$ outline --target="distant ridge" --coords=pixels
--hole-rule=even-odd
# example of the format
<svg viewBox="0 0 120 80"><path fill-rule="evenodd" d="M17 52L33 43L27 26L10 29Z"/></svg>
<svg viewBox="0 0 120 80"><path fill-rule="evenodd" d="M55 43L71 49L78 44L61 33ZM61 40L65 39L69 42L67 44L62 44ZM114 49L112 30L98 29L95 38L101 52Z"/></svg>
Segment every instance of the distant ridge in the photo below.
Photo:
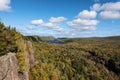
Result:
<svg viewBox="0 0 120 80"><path fill-rule="evenodd" d="M36 42L43 41L47 41L56 39L52 36L25 36L26 39L29 40Z"/></svg>

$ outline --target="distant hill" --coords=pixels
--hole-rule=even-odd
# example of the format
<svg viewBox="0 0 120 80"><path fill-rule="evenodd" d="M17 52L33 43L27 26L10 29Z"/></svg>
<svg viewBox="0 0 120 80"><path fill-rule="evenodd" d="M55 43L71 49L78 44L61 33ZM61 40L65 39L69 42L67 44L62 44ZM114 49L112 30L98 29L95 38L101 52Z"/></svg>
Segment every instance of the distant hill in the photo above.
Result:
<svg viewBox="0 0 120 80"><path fill-rule="evenodd" d="M55 38L51 36L25 36L27 40L36 41L34 42L45 41L54 40Z"/></svg>
<svg viewBox="0 0 120 80"><path fill-rule="evenodd" d="M109 39L116 40L120 40L120 36L112 36L110 37L105 37L105 39Z"/></svg>
<svg viewBox="0 0 120 80"><path fill-rule="evenodd" d="M58 40L65 43L72 42L87 41L98 40L120 40L120 36L110 36L108 37L95 37L83 38L58 38Z"/></svg>

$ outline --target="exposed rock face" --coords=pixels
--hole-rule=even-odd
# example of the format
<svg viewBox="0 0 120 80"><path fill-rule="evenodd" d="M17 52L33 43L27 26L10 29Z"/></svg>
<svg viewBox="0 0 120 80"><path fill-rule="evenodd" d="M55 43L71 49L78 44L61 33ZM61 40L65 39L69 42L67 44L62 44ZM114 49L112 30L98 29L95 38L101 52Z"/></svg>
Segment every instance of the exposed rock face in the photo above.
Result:
<svg viewBox="0 0 120 80"><path fill-rule="evenodd" d="M30 66L29 62L30 64L29 59L29 50L27 48L28 46L26 41L25 43L25 39L24 41L22 38L20 42L23 47L23 52L25 55L25 62L26 66L25 67L25 71L23 73L19 73L20 80L29 80L29 72Z"/></svg>
<svg viewBox="0 0 120 80"><path fill-rule="evenodd" d="M16 53L8 53L8 54L0 57L0 80L20 80L18 76L18 73L17 68L18 70L17 60L15 54Z"/></svg>
<svg viewBox="0 0 120 80"><path fill-rule="evenodd" d="M32 44L30 41L27 41L27 45L29 49L28 48L29 54L29 61L30 67L34 66L35 64L34 52Z"/></svg>
<svg viewBox="0 0 120 80"><path fill-rule="evenodd" d="M25 61L26 65L25 68L26 68L25 72L21 73L19 73L19 76L20 80L29 80L29 71L30 67L34 66L35 62L34 56L34 52L32 44L30 41L26 41L22 39L21 40L21 44L22 44L24 48L23 47L23 51L25 55Z"/></svg>
<svg viewBox="0 0 120 80"><path fill-rule="evenodd" d="M30 41L26 41L22 39L21 38L21 43L23 47L23 52L25 55L25 62L26 66L25 67L25 71L22 73L18 73L18 69L19 67L18 62L16 57L16 53L9 53L6 55L0 57L0 80L29 80L29 71L30 67L34 66L35 65L34 52L32 44Z"/></svg>

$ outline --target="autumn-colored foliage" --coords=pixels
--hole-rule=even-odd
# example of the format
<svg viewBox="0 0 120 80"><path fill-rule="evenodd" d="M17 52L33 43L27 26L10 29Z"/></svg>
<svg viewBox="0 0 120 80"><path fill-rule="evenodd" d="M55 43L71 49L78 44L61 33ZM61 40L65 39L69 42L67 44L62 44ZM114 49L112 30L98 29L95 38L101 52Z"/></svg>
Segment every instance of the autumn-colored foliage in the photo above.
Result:
<svg viewBox="0 0 120 80"><path fill-rule="evenodd" d="M31 71L30 75L30 79L33 80L117 80L119 79L120 71L119 73L120 68L119 66L120 64L120 56L119 52L120 52L119 48L120 44L120 41L115 39L116 40L110 39L110 40L106 38L100 39L92 38L90 39L69 39L59 40L65 43L63 44L58 44L43 42L37 42L33 41L34 46L36 49L36 55L35 53L36 58L39 62L40 63L36 66L38 67L33 67L34 71ZM35 76L33 77L32 75L36 74L37 72L37 76L35 78Z"/></svg>

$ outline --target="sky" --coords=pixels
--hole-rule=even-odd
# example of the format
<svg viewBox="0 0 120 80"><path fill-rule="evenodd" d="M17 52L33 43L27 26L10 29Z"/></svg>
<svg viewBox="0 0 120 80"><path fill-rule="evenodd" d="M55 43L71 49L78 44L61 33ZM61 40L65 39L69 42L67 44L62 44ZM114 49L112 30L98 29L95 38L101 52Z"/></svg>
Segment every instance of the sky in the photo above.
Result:
<svg viewBox="0 0 120 80"><path fill-rule="evenodd" d="M0 21L4 23L5 25L13 27L16 27L17 31L21 32L22 34L26 36L30 35L47 36L53 36L58 38L63 37L73 38L74 37L98 37L115 36L119 36L120 34L120 0L0 0Z"/></svg>

